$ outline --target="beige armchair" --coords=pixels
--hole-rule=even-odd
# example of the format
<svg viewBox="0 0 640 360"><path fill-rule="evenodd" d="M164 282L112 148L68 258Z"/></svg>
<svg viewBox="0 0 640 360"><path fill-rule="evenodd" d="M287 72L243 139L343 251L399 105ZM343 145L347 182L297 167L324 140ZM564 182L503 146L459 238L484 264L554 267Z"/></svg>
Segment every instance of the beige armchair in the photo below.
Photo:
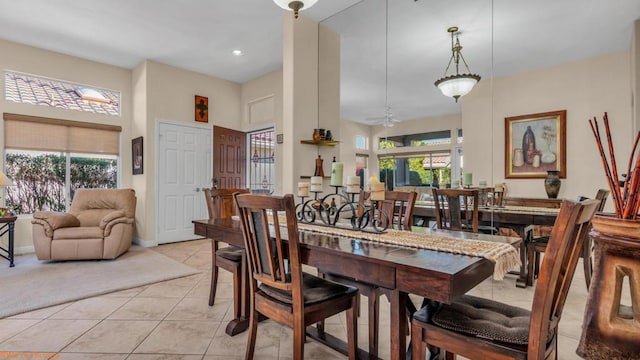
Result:
<svg viewBox="0 0 640 360"><path fill-rule="evenodd" d="M115 259L131 247L136 204L135 193L133 189L77 189L68 213L47 211L34 212L32 221L34 246L38 259L43 260L105 259Z"/></svg>

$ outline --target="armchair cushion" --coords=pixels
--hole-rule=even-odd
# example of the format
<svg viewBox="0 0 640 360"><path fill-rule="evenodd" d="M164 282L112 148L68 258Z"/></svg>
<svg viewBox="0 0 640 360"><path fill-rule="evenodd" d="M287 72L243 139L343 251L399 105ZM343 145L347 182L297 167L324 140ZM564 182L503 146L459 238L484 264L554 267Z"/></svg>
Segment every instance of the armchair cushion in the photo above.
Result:
<svg viewBox="0 0 640 360"><path fill-rule="evenodd" d="M65 228L59 229L54 232L53 240L76 239L103 239L103 230L97 227L73 227L71 228Z"/></svg>
<svg viewBox="0 0 640 360"><path fill-rule="evenodd" d="M76 227L80 226L80 222L77 217L71 214L67 213L48 211L38 211L33 214L33 218L32 223L41 225L45 228L45 232L47 236L51 237L54 230L62 228L71 227Z"/></svg>

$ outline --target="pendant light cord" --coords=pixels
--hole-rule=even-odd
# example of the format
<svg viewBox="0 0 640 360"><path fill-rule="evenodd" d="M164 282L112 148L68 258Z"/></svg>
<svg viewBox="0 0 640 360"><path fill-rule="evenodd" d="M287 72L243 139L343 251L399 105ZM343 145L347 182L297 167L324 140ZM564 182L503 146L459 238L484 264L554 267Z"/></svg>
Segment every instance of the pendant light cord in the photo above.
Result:
<svg viewBox="0 0 640 360"><path fill-rule="evenodd" d="M388 127L390 122L388 98L388 48L389 26L389 4L388 0L386 0L385 3L386 10L385 15L386 13L385 26L385 127Z"/></svg>

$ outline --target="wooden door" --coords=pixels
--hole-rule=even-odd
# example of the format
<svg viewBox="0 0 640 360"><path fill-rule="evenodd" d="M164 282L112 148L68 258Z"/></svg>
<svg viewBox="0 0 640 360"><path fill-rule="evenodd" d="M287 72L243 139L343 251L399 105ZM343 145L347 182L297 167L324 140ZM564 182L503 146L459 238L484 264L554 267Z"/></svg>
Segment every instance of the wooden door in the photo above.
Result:
<svg viewBox="0 0 640 360"><path fill-rule="evenodd" d="M246 134L242 132L222 127L214 126L213 131L213 185L219 189L228 188L246 188Z"/></svg>

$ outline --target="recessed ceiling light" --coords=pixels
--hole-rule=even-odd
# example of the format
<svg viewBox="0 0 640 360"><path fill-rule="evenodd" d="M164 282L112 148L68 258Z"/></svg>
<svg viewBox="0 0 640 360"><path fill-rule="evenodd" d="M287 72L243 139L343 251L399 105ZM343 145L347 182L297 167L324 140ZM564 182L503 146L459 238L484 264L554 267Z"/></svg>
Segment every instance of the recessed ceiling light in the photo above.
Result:
<svg viewBox="0 0 640 360"><path fill-rule="evenodd" d="M238 56L242 56L243 54L244 53L240 50L234 50L232 51L233 55Z"/></svg>

